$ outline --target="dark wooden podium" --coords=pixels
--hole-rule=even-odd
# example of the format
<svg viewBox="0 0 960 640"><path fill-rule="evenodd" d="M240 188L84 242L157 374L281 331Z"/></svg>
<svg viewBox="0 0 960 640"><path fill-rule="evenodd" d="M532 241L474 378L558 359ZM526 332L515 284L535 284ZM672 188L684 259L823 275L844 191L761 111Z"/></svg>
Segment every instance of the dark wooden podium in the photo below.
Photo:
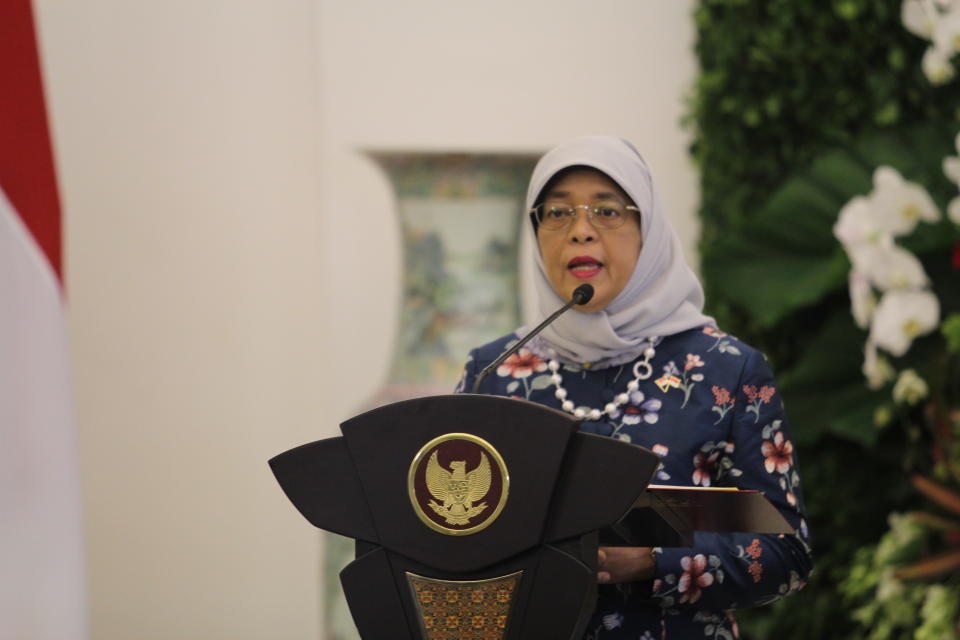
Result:
<svg viewBox="0 0 960 640"><path fill-rule="evenodd" d="M716 511L727 515L720 529L711 529L708 500L687 493L645 492L659 458L647 449L609 438L578 432L578 422L568 415L523 400L463 394L431 397L395 403L357 416L341 424L342 436L309 443L274 457L269 464L287 496L308 521L317 527L356 539L356 559L341 572L341 582L353 617L363 640L560 640L580 637L595 604L597 548L603 531L603 544L688 545L694 530L792 531L760 494L736 499ZM744 517L752 527L737 529Z"/></svg>

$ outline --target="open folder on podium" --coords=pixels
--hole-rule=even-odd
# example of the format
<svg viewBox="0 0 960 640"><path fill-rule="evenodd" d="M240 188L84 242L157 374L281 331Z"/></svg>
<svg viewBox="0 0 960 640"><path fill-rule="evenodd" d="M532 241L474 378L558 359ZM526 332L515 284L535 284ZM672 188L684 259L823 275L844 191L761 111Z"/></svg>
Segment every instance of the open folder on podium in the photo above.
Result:
<svg viewBox="0 0 960 640"><path fill-rule="evenodd" d="M363 640L555 640L580 637L595 604L598 545L690 546L695 531L793 533L792 528L758 491L714 490L649 485L660 459L646 448L578 431L579 422L563 413L526 401L490 396L463 394L428 397L387 405L352 418L341 425L342 436L306 444L276 456L269 463L285 494L312 525L356 539L356 559L341 572L341 581L352 616Z"/></svg>

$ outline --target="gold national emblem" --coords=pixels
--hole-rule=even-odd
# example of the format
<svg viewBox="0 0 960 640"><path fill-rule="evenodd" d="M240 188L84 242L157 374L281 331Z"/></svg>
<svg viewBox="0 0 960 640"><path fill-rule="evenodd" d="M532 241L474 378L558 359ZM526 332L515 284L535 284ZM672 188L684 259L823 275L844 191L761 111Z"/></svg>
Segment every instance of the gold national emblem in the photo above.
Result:
<svg viewBox="0 0 960 640"><path fill-rule="evenodd" d="M430 528L447 535L464 535L474 533L490 525L498 516L504 507L508 493L509 477L502 457L488 442L474 435L463 433L449 433L434 439L424 445L415 457L409 471L408 486L411 502L419 518Z"/></svg>

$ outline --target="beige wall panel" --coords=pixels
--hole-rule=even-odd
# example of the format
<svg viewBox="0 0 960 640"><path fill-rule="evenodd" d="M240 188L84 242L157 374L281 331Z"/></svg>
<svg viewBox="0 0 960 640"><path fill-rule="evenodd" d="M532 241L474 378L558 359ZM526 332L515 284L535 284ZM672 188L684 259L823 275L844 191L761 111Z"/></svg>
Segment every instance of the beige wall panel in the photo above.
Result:
<svg viewBox="0 0 960 640"><path fill-rule="evenodd" d="M356 412L384 379L396 326L401 256L392 194L385 178L360 152L364 149L534 151L585 133L619 133L644 150L689 253L696 243L696 178L685 151L690 137L679 127L684 95L694 77L692 0L510 1L475 3L361 0L209 0L36 2L66 222L68 276L94 640L315 638L320 634L319 537L283 498L265 466L269 455L334 432L338 421Z"/></svg>
<svg viewBox="0 0 960 640"><path fill-rule="evenodd" d="M94 639L164 638L305 638L319 635L318 537L286 503L268 472L267 457L312 437L323 407L315 383L320 376L319 341L318 248L315 6L308 2L104 2L41 2L38 9L66 223L67 278L75 369Z"/></svg>

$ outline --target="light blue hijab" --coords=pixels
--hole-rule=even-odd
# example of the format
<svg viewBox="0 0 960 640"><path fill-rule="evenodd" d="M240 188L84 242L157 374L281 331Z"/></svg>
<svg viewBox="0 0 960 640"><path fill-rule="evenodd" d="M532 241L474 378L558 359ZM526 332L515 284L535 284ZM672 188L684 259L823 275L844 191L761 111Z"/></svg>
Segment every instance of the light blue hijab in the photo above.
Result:
<svg viewBox="0 0 960 640"><path fill-rule="evenodd" d="M552 177L563 169L574 166L588 166L603 172L626 192L640 210L643 247L631 277L623 290L607 307L597 312L587 313L574 309L561 316L541 334L540 346L561 362L598 368L618 365L639 358L649 338L666 336L704 325L715 325L715 321L702 313L704 298L702 286L686 262L679 239L665 216L647 164L634 146L624 139L612 136L589 136L576 139L553 149L542 157L534 169L528 189L526 203L528 210L536 204L535 200ZM533 252L536 264L534 279L540 315L545 317L565 303L550 285L539 250Z"/></svg>

